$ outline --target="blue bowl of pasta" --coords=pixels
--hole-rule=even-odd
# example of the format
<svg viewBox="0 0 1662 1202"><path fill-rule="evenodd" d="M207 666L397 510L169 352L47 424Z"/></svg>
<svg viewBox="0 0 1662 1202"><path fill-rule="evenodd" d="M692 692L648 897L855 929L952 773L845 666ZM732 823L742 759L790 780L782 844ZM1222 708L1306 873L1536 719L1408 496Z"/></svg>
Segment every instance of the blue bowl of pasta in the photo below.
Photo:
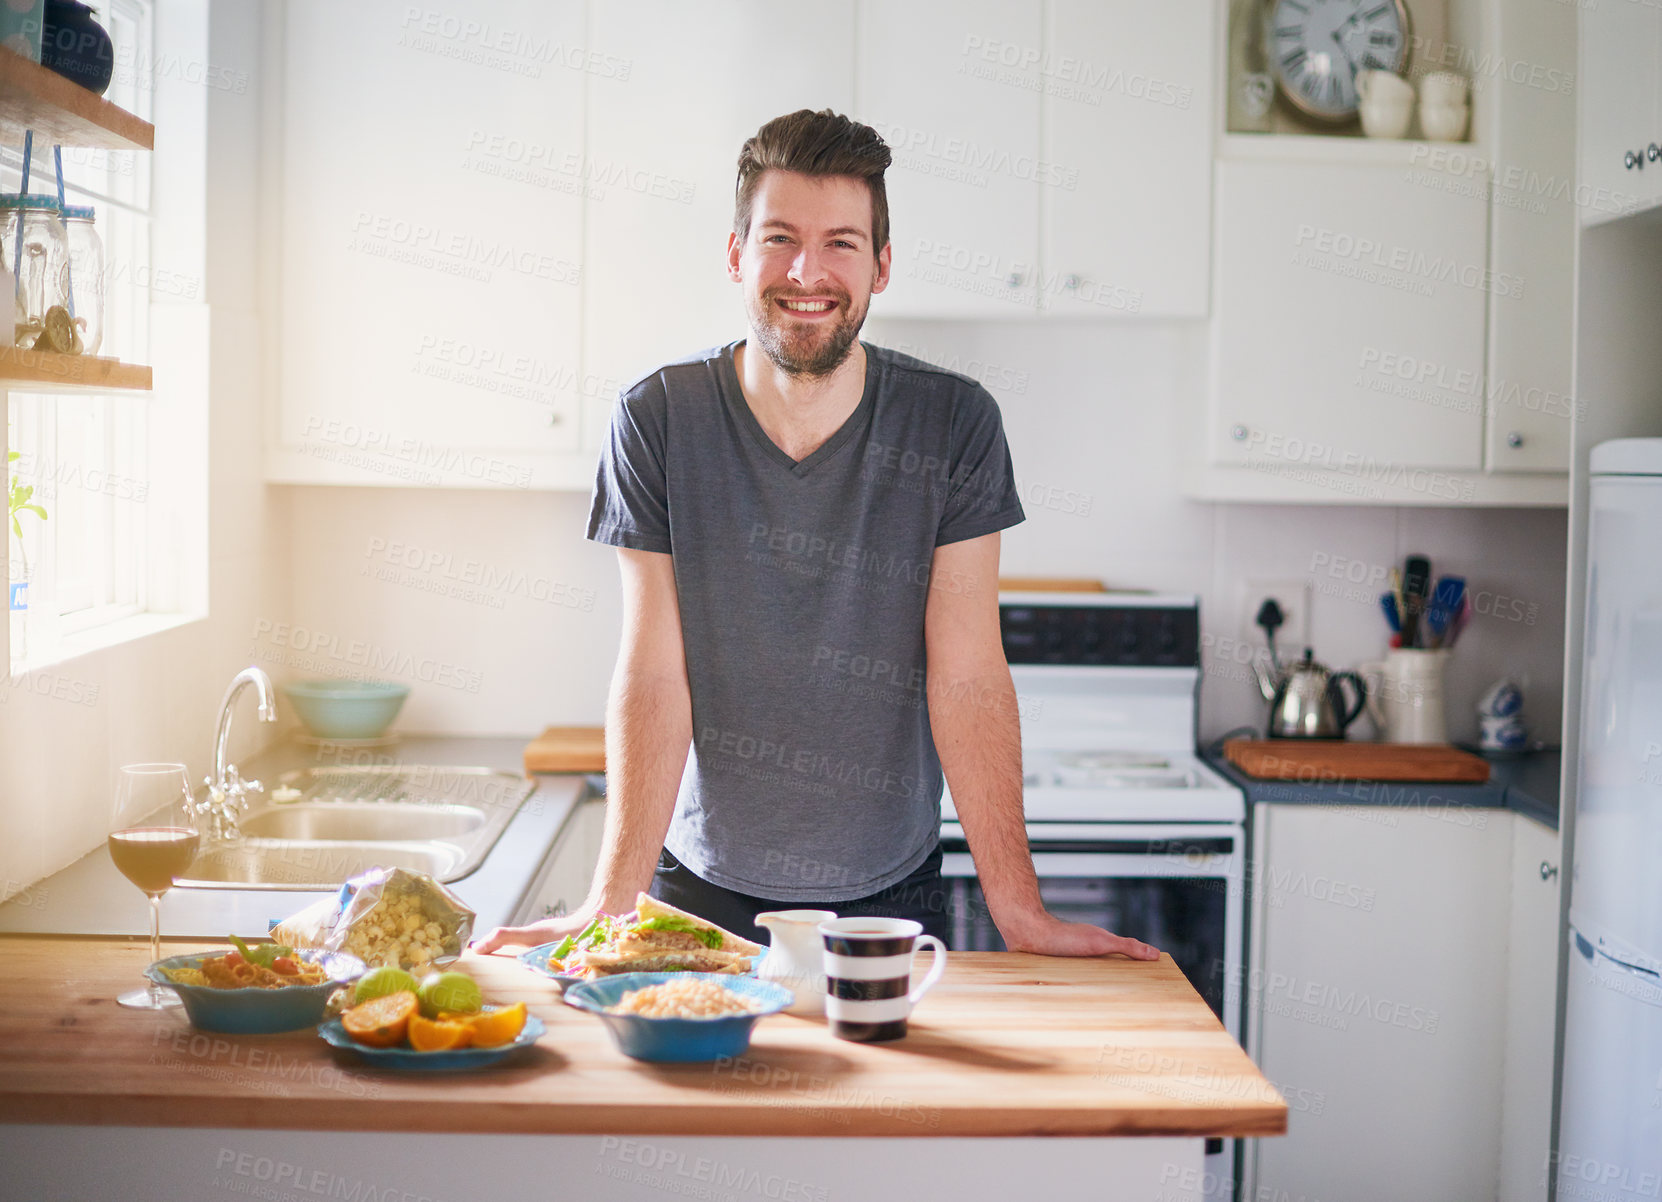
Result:
<svg viewBox="0 0 1662 1202"><path fill-rule="evenodd" d="M213 971L211 977L204 973L204 961L223 960L224 952L199 952L165 958L150 965L144 974L151 980L178 993L191 1024L203 1030L239 1034L269 1034L317 1026L322 1020L331 995L366 972L363 962L347 953L317 949L298 949L291 956L300 972L292 974L247 971L255 966L246 965L235 972Z"/></svg>

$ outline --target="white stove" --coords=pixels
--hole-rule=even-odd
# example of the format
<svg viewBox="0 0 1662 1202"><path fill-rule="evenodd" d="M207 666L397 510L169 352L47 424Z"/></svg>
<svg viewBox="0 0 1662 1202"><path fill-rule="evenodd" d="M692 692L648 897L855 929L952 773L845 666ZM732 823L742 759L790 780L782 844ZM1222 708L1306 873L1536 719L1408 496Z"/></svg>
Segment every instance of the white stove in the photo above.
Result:
<svg viewBox="0 0 1662 1202"><path fill-rule="evenodd" d="M1001 628L1022 715L1024 804L1027 822L1243 822L1246 808L1242 793L1201 760L1196 752L1199 636L1198 605L1194 596L1108 593L1003 593L1000 598ZM949 792L943 800L943 818L956 819Z"/></svg>
<svg viewBox="0 0 1662 1202"><path fill-rule="evenodd" d="M1239 1038L1244 909L1245 801L1242 792L1203 762L1196 752L1199 640L1198 602L1194 596L1102 593L1006 593L999 596L1002 637L1022 713L1023 802L1029 845L1045 906L1054 914L1146 940L1170 954L1230 1033ZM980 890L970 850L948 792L943 798L943 875L951 888L952 947L962 950L1004 950ZM1209 1199L1229 1199L1236 1179L1236 1141L1208 1140L1205 1193Z"/></svg>

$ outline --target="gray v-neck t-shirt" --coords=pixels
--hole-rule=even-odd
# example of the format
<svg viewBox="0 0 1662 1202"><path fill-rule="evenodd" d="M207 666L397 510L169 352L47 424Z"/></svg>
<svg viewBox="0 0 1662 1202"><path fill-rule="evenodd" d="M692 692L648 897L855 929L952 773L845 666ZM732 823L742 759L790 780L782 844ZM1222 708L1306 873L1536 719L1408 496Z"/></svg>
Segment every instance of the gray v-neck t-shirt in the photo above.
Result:
<svg viewBox="0 0 1662 1202"><path fill-rule="evenodd" d="M767 436L745 401L735 369L736 343L664 367L623 391L600 461L588 525L591 540L672 556L692 705L693 743L665 847L699 877L728 889L772 900L832 902L862 897L902 880L925 860L938 841L942 776L927 713L924 620L929 589L994 589L995 581L930 577L934 548L1009 528L1024 519L997 404L978 382L865 342L867 369L863 397L847 421L809 457L795 462Z"/></svg>

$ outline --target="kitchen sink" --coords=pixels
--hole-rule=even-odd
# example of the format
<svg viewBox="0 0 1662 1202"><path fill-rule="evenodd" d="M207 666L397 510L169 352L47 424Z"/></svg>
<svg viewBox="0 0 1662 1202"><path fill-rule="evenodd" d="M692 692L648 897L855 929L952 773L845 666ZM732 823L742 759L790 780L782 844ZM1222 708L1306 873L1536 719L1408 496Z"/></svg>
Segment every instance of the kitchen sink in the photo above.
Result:
<svg viewBox="0 0 1662 1202"><path fill-rule="evenodd" d="M476 870L534 788L532 781L484 768L428 765L393 765L366 767L315 767L282 773L261 802L240 816L241 838L204 847L176 887L214 889L334 890L346 879L374 866L399 867L451 882Z"/></svg>
<svg viewBox="0 0 1662 1202"><path fill-rule="evenodd" d="M189 869L188 879L178 880L177 886L288 889L337 888L342 881L375 866L398 867L444 880L466 875L456 870L466 859L460 847L428 841L302 840L252 838L210 849L197 857Z"/></svg>
<svg viewBox="0 0 1662 1202"><path fill-rule="evenodd" d="M240 824L244 835L264 839L315 840L368 840L372 841L453 839L466 836L486 823L487 813L475 807L462 805L345 801L267 806L246 816Z"/></svg>

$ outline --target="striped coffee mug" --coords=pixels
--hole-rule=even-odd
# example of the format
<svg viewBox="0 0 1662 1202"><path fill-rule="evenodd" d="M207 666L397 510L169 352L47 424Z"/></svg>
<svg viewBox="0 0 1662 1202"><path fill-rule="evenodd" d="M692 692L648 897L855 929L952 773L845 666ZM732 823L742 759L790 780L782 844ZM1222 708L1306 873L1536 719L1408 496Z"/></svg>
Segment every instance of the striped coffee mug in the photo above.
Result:
<svg viewBox="0 0 1662 1202"><path fill-rule="evenodd" d="M947 958L945 946L937 938L923 933L922 924L908 919L872 917L835 919L818 924L825 948L826 1012L834 1036L851 1041L873 1042L903 1038L907 1031L907 1019L913 1007L943 973ZM910 971L917 951L928 945L935 950L930 970L916 989L910 989Z"/></svg>

